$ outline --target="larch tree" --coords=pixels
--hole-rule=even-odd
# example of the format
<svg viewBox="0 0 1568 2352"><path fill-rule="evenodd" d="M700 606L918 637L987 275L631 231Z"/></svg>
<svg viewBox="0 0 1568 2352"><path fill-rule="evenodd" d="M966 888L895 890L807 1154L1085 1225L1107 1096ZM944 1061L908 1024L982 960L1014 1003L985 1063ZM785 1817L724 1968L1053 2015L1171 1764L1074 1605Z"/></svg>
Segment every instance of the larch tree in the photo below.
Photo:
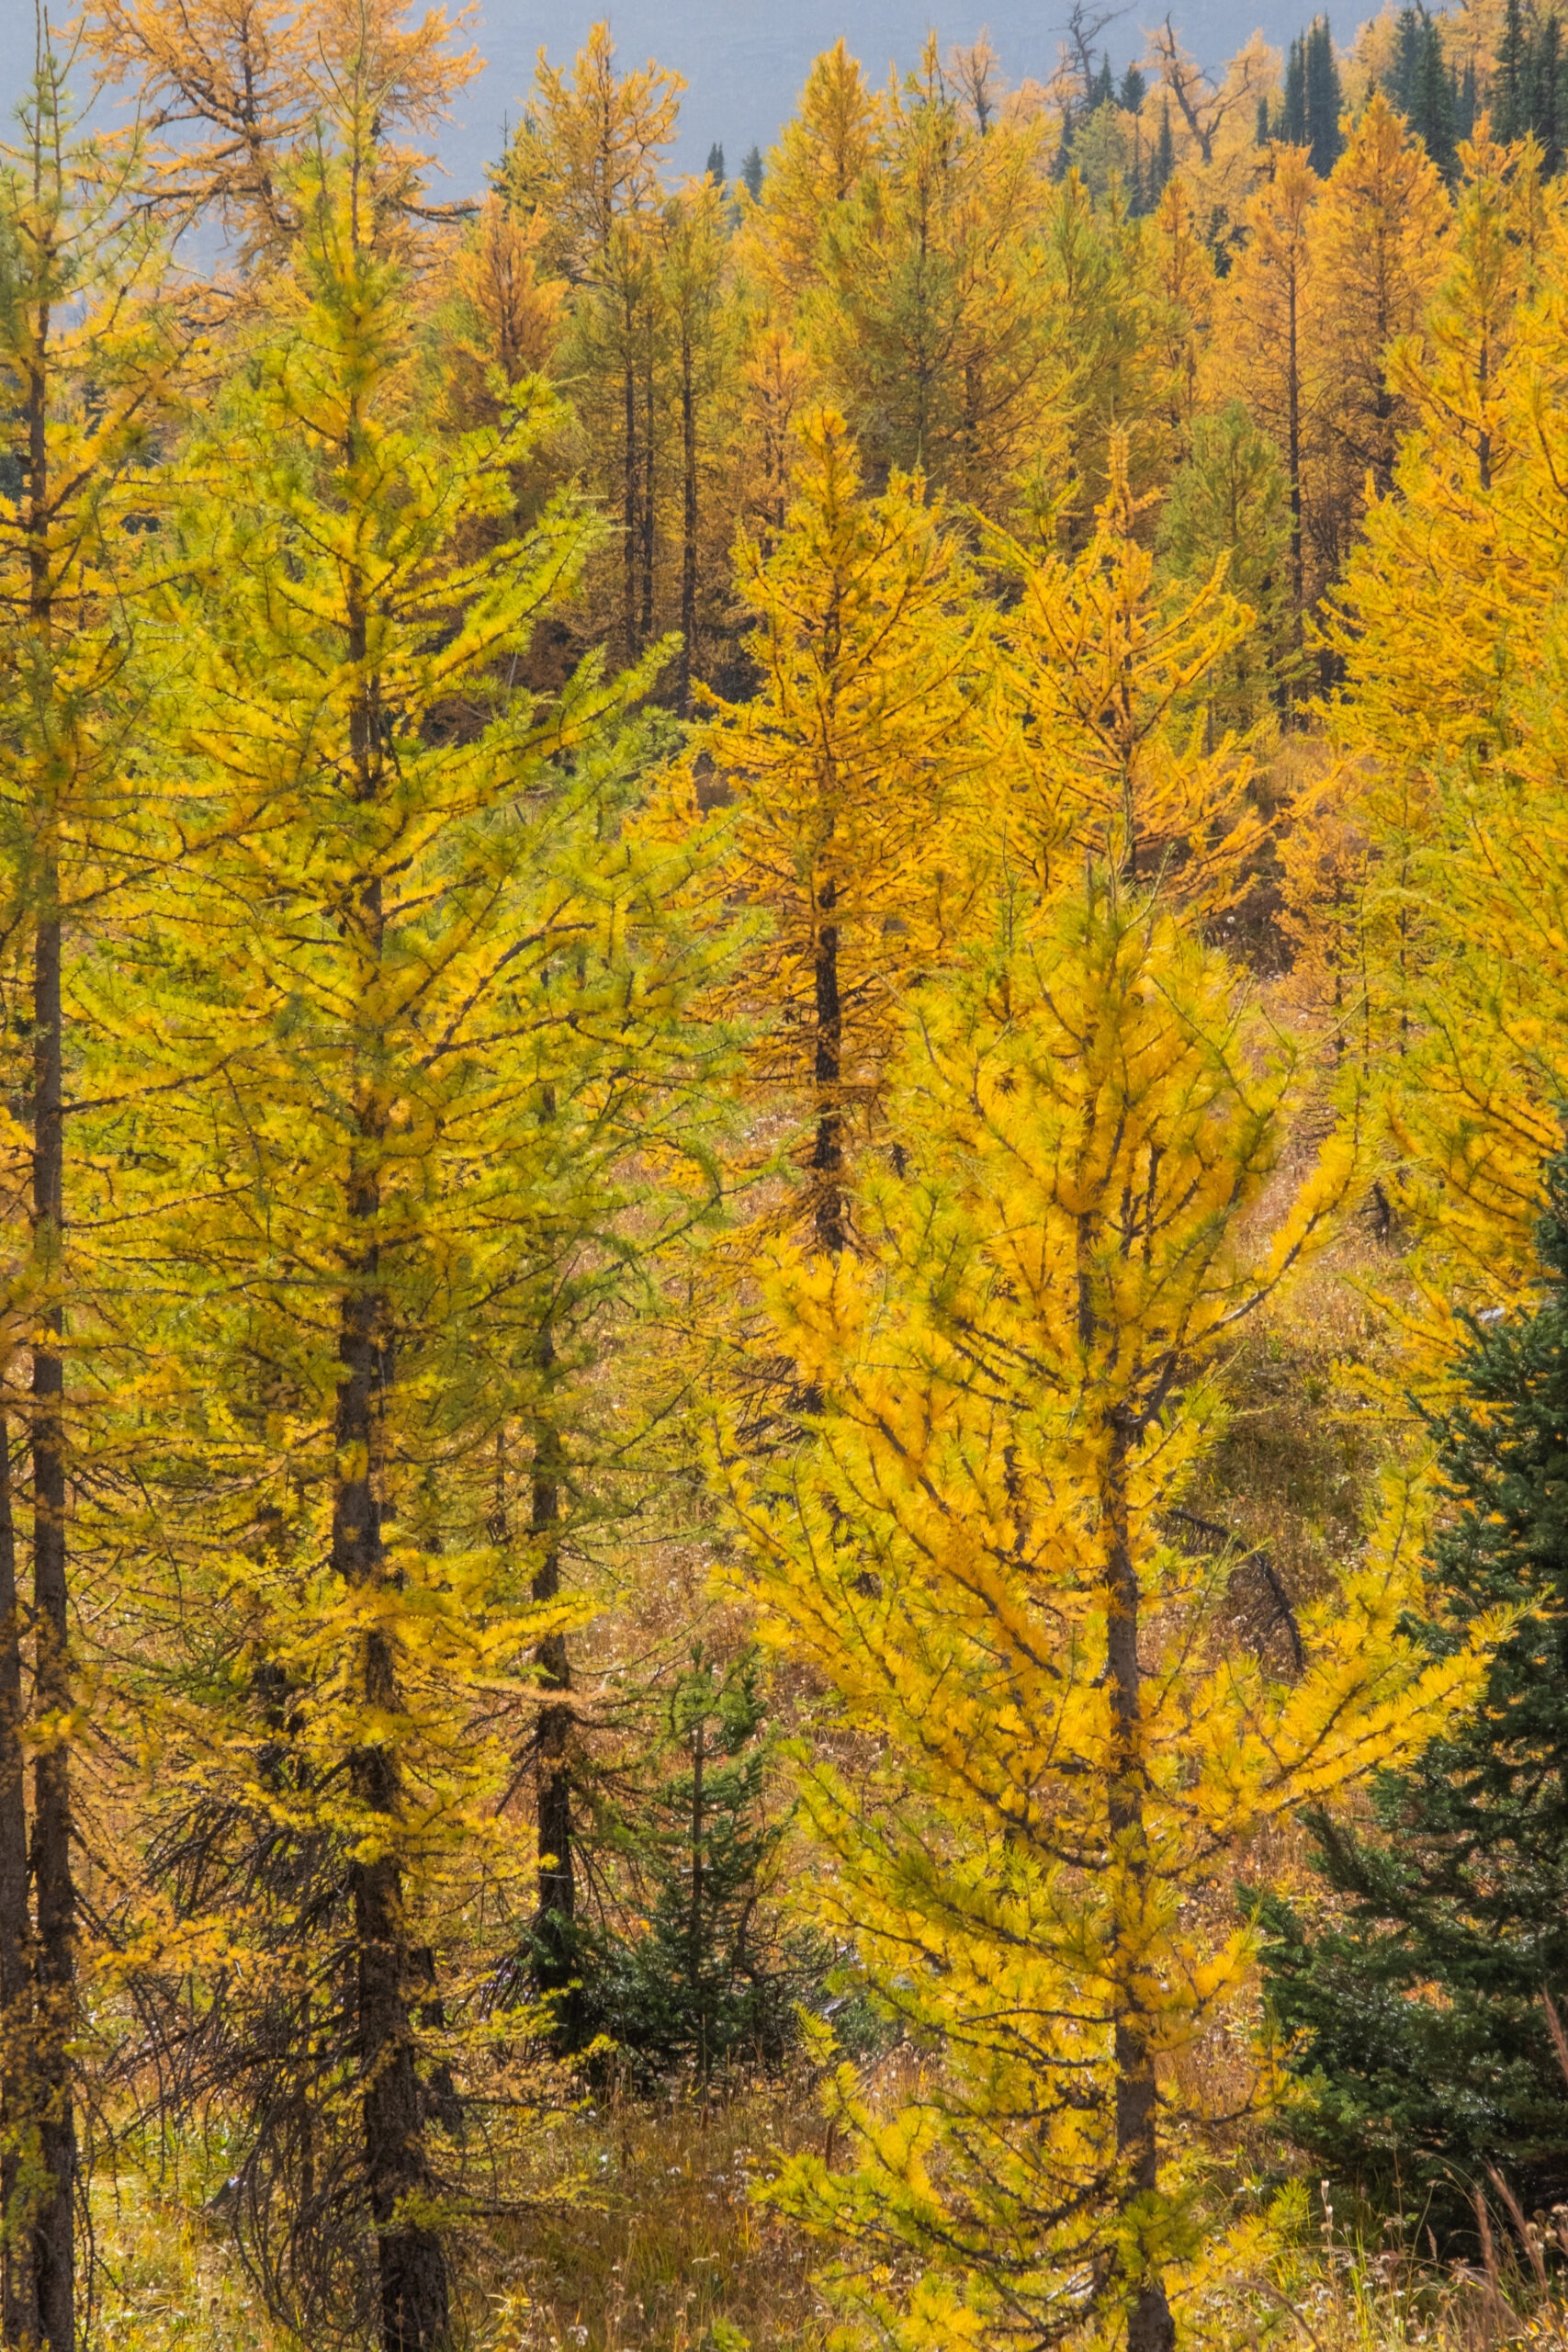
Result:
<svg viewBox="0 0 1568 2352"><path fill-rule="evenodd" d="M1449 271L1432 298L1423 335L1393 346L1387 368L1411 419L1388 495L1375 500L1324 625L1346 681L1328 715L1330 738L1347 763L1330 799L1287 855L1289 921L1333 981L1335 1021L1365 1066L1382 1069L1405 1163L1404 1210L1471 1282L1509 1293L1530 1267L1539 1172L1551 1148L1558 1080L1551 1045L1562 870L1554 778L1562 751L1550 685L1561 616L1562 458L1551 419L1568 345L1549 260L1532 300L1535 201L1528 156L1518 177L1494 146L1469 146Z"/></svg>
<svg viewBox="0 0 1568 2352"><path fill-rule="evenodd" d="M681 1147L660 1108L695 955L661 910L682 867L618 837L626 770L614 730L647 676L606 684L595 660L545 701L510 684L534 628L579 578L594 525L559 503L521 540L479 527L513 513L514 469L559 414L536 381L518 387L494 426L438 437L400 413L419 330L402 276L376 245L359 114L293 173L302 227L288 286L217 416L181 541L200 579L170 610L191 670L179 751L185 781L121 1041L160 1080L141 1149L172 1173L158 1200L166 1311L167 1540L207 1607L173 1612L175 1666L149 1695L149 1736L164 1762L153 1860L172 1920L141 1965L179 2095L222 2104L234 2132L235 2215L273 2301L310 2335L344 2324L374 2329L388 2352L432 2352L448 2340L453 2292L445 2233L527 2098L513 2025L482 2025L570 1882L560 1813L570 1702L563 1637L582 1606L561 1590L594 1319L668 1227L706 1198L705 1180L633 1201L627 1152L673 1171ZM530 1776L539 1786L538 1839L511 1801Z"/></svg>
<svg viewBox="0 0 1568 2352"><path fill-rule="evenodd" d="M1309 575L1311 462L1316 441L1320 381L1311 221L1321 187L1303 148L1275 146L1271 175L1251 200L1246 216L1249 235L1224 285L1218 335L1220 365L1235 371L1233 380L1254 417L1278 446L1286 468L1290 499L1289 575L1298 651L1304 642L1304 613L1316 586L1315 570Z"/></svg>
<svg viewBox="0 0 1568 2352"><path fill-rule="evenodd" d="M874 164L875 142L884 106L840 39L812 63L797 109L768 157L761 192L747 208L742 249L748 267L790 306L816 277L818 251L823 229L837 207L850 200Z"/></svg>
<svg viewBox="0 0 1568 2352"><path fill-rule="evenodd" d="M71 2352L76 2340L77 2074L80 2042L78 1863L86 1831L77 1811L73 1766L86 1725L75 1612L84 1466L96 1442L83 1389L101 1396L112 1352L75 1383L67 1375L100 1341L87 1238L101 1201L85 1054L98 1040L80 975L142 852L140 818L150 792L139 729L152 674L138 639L144 534L162 500L154 444L167 425L183 340L162 297L165 261L133 196L138 155L76 136L47 17L40 16L35 74L15 140L0 147L0 375L9 464L0 485L0 893L6 1057L4 1190L11 1237L0 1431L0 2198L4 2206L4 2341ZM20 1495L9 1481L13 1420L20 1420L28 1476ZM22 1549L31 1553L30 1600L17 1587Z"/></svg>
<svg viewBox="0 0 1568 2352"><path fill-rule="evenodd" d="M1436 1665L1400 1629L1420 1575L1394 1527L1299 1624L1300 1670L1277 1673L1236 1646L1224 1602L1235 1559L1197 1561L1172 1521L1223 1416L1213 1371L1249 1316L1324 1242L1355 1178L1351 1137L1337 1134L1260 1232L1246 1220L1281 1161L1294 1080L1219 956L1144 902L1110 905L1103 877L1041 919L1007 907L994 956L919 1000L895 1086L905 1169L865 1178L856 1210L871 1246L863 1259L782 1251L767 1283L775 1337L818 1406L798 1443L760 1463L727 1445L716 1464L769 1638L812 1667L857 1745L841 1767L819 1748L798 1757L801 1804L820 1855L811 1907L921 2058L885 2101L845 2064L829 2097L842 2154L789 2160L770 2196L828 2241L834 2294L897 2352L1048 2344L1121 2323L1133 2352L1170 2352L1183 2300L1258 2257L1258 2224L1203 2191L1203 2152L1213 2127L1194 2053L1246 1994L1256 1936L1222 1901L1249 1837L1421 1738L1476 1679L1467 1648Z"/></svg>
<svg viewBox="0 0 1568 2352"><path fill-rule="evenodd" d="M961 542L918 481L896 474L881 497L865 494L849 430L836 412L816 411L802 426L795 496L772 554L741 541L738 589L752 622L747 644L761 682L744 705L703 697L712 714L695 739L735 804L718 819L723 851L707 888L757 910L767 926L728 983L735 1001L756 1008L760 1028L749 1054L750 1082L807 1118L805 1209L821 1247L834 1254L851 1246L848 1184L854 1144L876 1111L900 991L950 947L975 883L958 817L982 749L972 727L974 666L985 630Z"/></svg>
<svg viewBox="0 0 1568 2352"><path fill-rule="evenodd" d="M657 232L662 195L659 169L673 138L683 82L655 65L618 74L607 21L595 23L570 74L539 54L531 101L509 145L501 175L508 207L523 220L541 223L541 255L572 288L570 331L557 362L565 379L573 382L588 434L584 452L595 492L618 517L618 650L632 662L653 638L659 461L663 448L667 328L658 263Z"/></svg>
<svg viewBox="0 0 1568 2352"><path fill-rule="evenodd" d="M1016 590L1001 620L987 722L995 756L986 774L987 854L1044 902L1078 885L1088 854L1133 890L1162 878L1172 894L1213 913L1234 902L1267 829L1247 798L1252 763L1244 741L1213 736L1208 703L1255 616L1226 589L1227 552L1218 548L1206 572L1170 595L1156 580L1155 558L1137 535L1139 506L1129 487L1124 440L1111 436L1110 491L1096 513L1094 536L1077 559L993 537L993 555L1012 575Z"/></svg>
<svg viewBox="0 0 1568 2352"><path fill-rule="evenodd" d="M210 206L251 266L275 266L300 226L287 199L288 164L321 114L340 104L350 86L374 90L380 121L374 162L387 213L379 233L393 234L421 209L420 173L429 155L396 141L399 133L428 136L481 65L475 51L453 52L455 24L437 7L409 27L403 0L326 0L304 12L285 0L94 0L83 13L83 39L104 80L133 96L140 127L149 143L152 190L175 218Z"/></svg>
<svg viewBox="0 0 1568 2352"><path fill-rule="evenodd" d="M1340 469L1332 527L1339 561L1348 551L1351 528L1362 513L1366 480L1383 496L1391 486L1398 438L1408 414L1388 370L1387 353L1396 339L1417 332L1428 300L1445 271L1450 209L1439 173L1378 92L1365 109L1311 213L1314 266L1321 298L1324 395Z"/></svg>
<svg viewBox="0 0 1568 2352"><path fill-rule="evenodd" d="M892 467L922 470L938 489L1001 514L1041 436L1045 381L1044 280L1033 245L1045 199L1038 125L1000 122L985 134L968 121L941 70L933 35L927 43L920 72L887 94L875 147L875 166L823 224L817 253L821 288L803 304L802 331L835 398L844 409L874 479Z"/></svg>

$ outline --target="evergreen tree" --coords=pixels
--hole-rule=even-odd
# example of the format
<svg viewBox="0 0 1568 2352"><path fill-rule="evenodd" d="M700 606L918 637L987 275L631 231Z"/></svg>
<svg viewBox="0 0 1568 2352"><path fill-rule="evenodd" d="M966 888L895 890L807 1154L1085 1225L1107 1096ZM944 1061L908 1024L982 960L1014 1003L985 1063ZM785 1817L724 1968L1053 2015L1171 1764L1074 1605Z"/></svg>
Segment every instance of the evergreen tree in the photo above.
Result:
<svg viewBox="0 0 1568 2352"><path fill-rule="evenodd" d="M1321 179L1329 176L1344 147L1339 120L1343 99L1328 18L1315 18L1303 41L1304 106L1305 132L1313 169Z"/></svg>
<svg viewBox="0 0 1568 2352"><path fill-rule="evenodd" d="M1288 144L1305 147L1308 142L1308 133L1305 37L1292 40L1288 53L1280 121L1280 136Z"/></svg>
<svg viewBox="0 0 1568 2352"><path fill-rule="evenodd" d="M705 174L711 184L721 187L725 185L727 176L724 147L720 142L710 144Z"/></svg>
<svg viewBox="0 0 1568 2352"><path fill-rule="evenodd" d="M772 1751L754 1658L722 1670L699 1646L670 1693L668 1735L657 1761L663 1768L621 1841L642 1899L643 1919L631 1936L576 1928L578 1983L572 2003L572 2038L579 2048L604 2034L645 2081L686 2067L702 2081L737 2063L778 2065L797 2036L794 2006L817 1989L828 1947L805 1935L782 1938L767 1900L785 1824L765 1809L765 1784Z"/></svg>
<svg viewBox="0 0 1568 2352"><path fill-rule="evenodd" d="M1393 57L1382 85L1394 108L1408 119L1414 109L1425 21L1415 7L1407 6L1401 10L1396 22Z"/></svg>
<svg viewBox="0 0 1568 2352"><path fill-rule="evenodd" d="M743 159L740 170L741 182L753 200L761 199L764 172L763 159L759 147L753 142Z"/></svg>
<svg viewBox="0 0 1568 2352"><path fill-rule="evenodd" d="M1117 95L1117 103L1122 110L1136 115L1141 112L1147 92L1145 77L1135 63L1126 69Z"/></svg>
<svg viewBox="0 0 1568 2352"><path fill-rule="evenodd" d="M1103 106L1114 106L1116 102L1116 91L1108 51L1103 53L1100 69L1089 85L1086 100L1087 110L1091 114Z"/></svg>
<svg viewBox="0 0 1568 2352"><path fill-rule="evenodd" d="M1438 23L1427 17L1422 24L1410 107L1411 125L1446 181L1451 184L1458 172L1455 135L1453 79L1445 61Z"/></svg>
<svg viewBox="0 0 1568 2352"><path fill-rule="evenodd" d="M1150 166L1148 188L1148 199L1151 209L1163 193L1175 170L1174 143L1168 96L1162 100L1159 130Z"/></svg>
<svg viewBox="0 0 1568 2352"><path fill-rule="evenodd" d="M1530 127L1529 40L1525 27L1521 0L1506 0L1506 17L1491 86L1492 126L1495 136L1506 144L1523 136Z"/></svg>
<svg viewBox="0 0 1568 2352"><path fill-rule="evenodd" d="M1563 166L1562 105L1562 49L1561 21L1554 12L1540 24L1531 46L1531 128L1542 152L1542 169L1548 177L1555 177Z"/></svg>
<svg viewBox="0 0 1568 2352"><path fill-rule="evenodd" d="M1270 1906L1269 1991L1307 2096L1294 2124L1316 2165L1452 2239L1473 2228L1472 2191L1495 2166L1527 2211L1568 2200L1568 2093L1541 1996L1568 1989L1568 1152L1549 1164L1539 1238L1541 1291L1534 1308L1489 1328L1474 1322L1457 1366L1462 1398L1437 1425L1441 1481L1455 1508L1432 1544L1433 1594L1419 1635L1434 1657L1450 1655L1490 1610L1524 1611L1495 1654L1480 1702L1449 1724L1416 1764L1374 1782L1375 1835L1315 1812L1316 1862L1344 1924L1316 1932L1282 1902Z"/></svg>

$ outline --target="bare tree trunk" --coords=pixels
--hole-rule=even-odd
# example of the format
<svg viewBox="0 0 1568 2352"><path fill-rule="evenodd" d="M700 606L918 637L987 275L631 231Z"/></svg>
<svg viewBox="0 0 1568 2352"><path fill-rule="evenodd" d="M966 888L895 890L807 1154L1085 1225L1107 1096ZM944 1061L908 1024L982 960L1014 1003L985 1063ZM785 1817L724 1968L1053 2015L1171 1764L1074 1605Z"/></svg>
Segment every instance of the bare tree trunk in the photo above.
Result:
<svg viewBox="0 0 1568 2352"><path fill-rule="evenodd" d="M1120 1419L1112 1430L1106 1498L1110 1606L1107 1633L1107 1670L1115 1739L1115 1767L1109 1810L1111 1838L1131 1849L1130 1871L1135 1890L1138 1885L1138 1849L1143 1835L1141 1686L1138 1647L1141 1595L1131 1546L1126 1476L1128 1432ZM1129 2007L1119 2011L1114 2027L1116 2152L1129 2204L1158 2188L1157 2081L1146 2019ZM1173 2352L1176 2329L1162 2279L1156 2272L1138 2276L1128 2317L1128 2352Z"/></svg>
<svg viewBox="0 0 1568 2352"><path fill-rule="evenodd" d="M63 1334L61 1286L63 1204L62 1002L59 852L56 811L39 810L33 964L31 1257L39 1295L32 1361L30 1436L34 1526L33 1590L37 1713L66 1723L72 1704L67 1578ZM36 1909L35 1996L31 2073L41 2178L32 2211L33 2263L41 2336L50 2352L74 2352L73 2212L76 2157L72 2042L74 2007L75 1929L69 1744L62 1736L46 1744L35 1761L32 1866ZM52 584L48 545L48 311L41 310L28 390L30 556L29 619L39 656L47 656L52 628Z"/></svg>
<svg viewBox="0 0 1568 2352"><path fill-rule="evenodd" d="M436 2352L448 2337L449 2292L445 2249L438 2233L406 2209L432 2189L415 2059L414 2009L429 1998L434 1962L426 1949L411 1950L401 1871L389 1836L381 1851L349 1863L356 1969L356 2043L363 2084L362 2111L367 2193L377 2240L383 2352ZM373 1079L361 1078L357 1138L344 1201L351 1238L339 1318L339 1374L334 1412L335 1476L332 1529L332 1566L348 1586L378 1589L388 1574L383 1537L384 1403L393 1374L389 1304L384 1290L378 1234L385 1116ZM398 1754L388 1743L377 1740L350 1757L349 1783L359 1804L391 1822L401 1813L403 1795ZM399 1696L395 1654L385 1633L367 1633L361 1654L362 1705L383 1721L396 1711ZM373 797L378 726L371 688L354 715L353 743L358 797ZM379 880L364 887L355 910L369 969L379 965L385 923ZM348 651L362 672L368 635L364 611L351 605Z"/></svg>
<svg viewBox="0 0 1568 2352"><path fill-rule="evenodd" d="M641 517L641 641L645 647L652 641L654 630L654 582L656 482L654 356L651 316L645 382L644 448L643 457L644 490Z"/></svg>
<svg viewBox="0 0 1568 2352"><path fill-rule="evenodd" d="M693 351L689 323L683 323L681 348L682 444L682 554L681 619L682 640L678 682L678 699L681 717L690 718L692 674L696 623L697 541L698 517L697 444Z"/></svg>
<svg viewBox="0 0 1568 2352"><path fill-rule="evenodd" d="M818 1245L832 1257L840 1256L848 1246L847 1206L844 1191L845 1139L841 1098L842 1020L839 968L840 930L832 916L837 901L836 883L829 879L821 890L815 955L815 1078L818 1103L817 1131L811 1164L816 1182L815 1229Z"/></svg>
<svg viewBox="0 0 1568 2352"><path fill-rule="evenodd" d="M1300 297L1297 263L1292 262L1290 279L1288 373L1288 454L1290 497L1290 554L1294 648L1299 656L1304 645L1304 594L1301 439Z"/></svg>
<svg viewBox="0 0 1568 2352"><path fill-rule="evenodd" d="M629 296L626 303L624 393L623 560L623 661L628 665L635 661L637 651L636 604L637 490L638 475L635 369L632 346L633 308Z"/></svg>
<svg viewBox="0 0 1568 2352"><path fill-rule="evenodd" d="M541 1703L537 1736L536 1814L539 1862L538 1866L536 1973L543 1989L565 1996L573 1973L569 1928L576 1914L572 1816L570 1663L566 1634L559 1632L547 1635L536 1649ZM558 1431L543 1416L536 1430L531 1487L530 1532L544 1543L531 1583L534 1600L544 1605L558 1600L560 1589L561 1451ZM547 1366L554 1355L547 1329L542 1337L541 1352Z"/></svg>
<svg viewBox="0 0 1568 2352"><path fill-rule="evenodd" d="M430 2192L415 2058L412 2010L417 1997L429 1995L424 1955L410 1951L400 1873L395 1854L383 1853L349 1865L356 1957L357 2044L363 2080L364 2152L370 2213L378 2238L383 2352L433 2352L446 2337L449 2313L446 2258L440 2237L423 2222L404 2217L406 2203ZM332 1543L333 1568L353 1587L375 1587L386 1575L378 1492L378 1400L386 1373L386 1302L378 1293L377 1245L371 1237L353 1263L341 1315L334 1440L338 1460L352 1466L334 1491ZM351 1784L358 1803L379 1815L397 1816L403 1797L397 1758L385 1744L358 1749L351 1760ZM361 1664L363 1705L384 1718L399 1703L395 1658L387 1636L375 1631L365 1637ZM379 1204L375 1174L356 1173L351 1181L347 1207L352 1223L372 1225Z"/></svg>
<svg viewBox="0 0 1568 2352"><path fill-rule="evenodd" d="M15 1527L10 1473L8 1428L0 1415L0 2119L6 2139L0 2163L0 2214L15 2215L30 2104L27 2055L32 2041L32 1977L24 1752L21 1734L24 1716L23 1630L17 1581ZM38 2341L39 2323L30 2233L22 2229L0 2246L0 2339L8 2346L30 2346Z"/></svg>

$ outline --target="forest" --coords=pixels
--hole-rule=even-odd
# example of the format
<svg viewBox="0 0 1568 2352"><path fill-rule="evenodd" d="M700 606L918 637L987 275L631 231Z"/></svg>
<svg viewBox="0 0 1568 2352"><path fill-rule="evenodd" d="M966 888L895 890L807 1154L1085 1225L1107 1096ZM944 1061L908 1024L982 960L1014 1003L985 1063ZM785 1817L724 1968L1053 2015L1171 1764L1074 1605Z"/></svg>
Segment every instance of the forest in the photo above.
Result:
<svg viewBox="0 0 1568 2352"><path fill-rule="evenodd" d="M369 0L95 0L59 24L38 3L35 73L0 147L0 2334L12 2352L1474 2352L1568 2345L1568 51L1552 0L1386 8L1345 46L1324 18L1202 72L1168 16L1117 79L1107 12L1077 0L1048 83L930 36L886 79L837 44L770 152L676 174L680 78L594 28L572 62L539 61L479 199L453 194L427 150L478 65L465 20Z"/></svg>

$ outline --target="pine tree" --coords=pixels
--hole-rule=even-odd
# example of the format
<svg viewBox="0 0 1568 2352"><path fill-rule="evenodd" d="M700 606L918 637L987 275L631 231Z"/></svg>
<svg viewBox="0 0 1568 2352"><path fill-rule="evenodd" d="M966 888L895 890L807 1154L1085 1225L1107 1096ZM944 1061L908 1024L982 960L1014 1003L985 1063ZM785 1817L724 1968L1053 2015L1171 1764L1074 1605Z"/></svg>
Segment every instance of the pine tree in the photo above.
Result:
<svg viewBox="0 0 1568 2352"><path fill-rule="evenodd" d="M1521 0L1506 0L1503 34L1499 43L1491 90L1492 128L1497 140L1506 145L1524 136L1531 127L1529 91L1529 49Z"/></svg>
<svg viewBox="0 0 1568 2352"><path fill-rule="evenodd" d="M484 527L513 511L513 469L560 418L536 382L512 396L497 426L437 439L398 413L415 330L404 282L373 244L358 114L343 156L321 148L299 169L299 257L270 334L228 390L182 539L202 580L171 612L190 667L179 750L188 783L180 889L150 907L143 984L122 1040L158 1073L158 1159L201 1193L163 1202L162 1261L174 1312L165 1409L192 1502L175 1520L186 1575L207 1603L173 1625L186 1658L157 1713L166 1758L155 1860L183 1931L150 1979L186 2097L222 2103L234 2135L238 2215L273 2300L307 2332L374 2325L387 2352L433 2352L448 2333L447 2225L465 2199L464 2096L493 2097L510 2064L499 2037L484 2043L477 1979L521 1943L536 1858L541 1912L561 1901L569 1693L562 1554L571 1531L579 1385L596 1317L627 1277L621 1170L629 1140L655 1151L668 1021L694 971L657 904L682 878L616 839L617 759L606 732L645 676L605 685L594 662L542 705L509 684L537 618L579 576L592 526L562 505L521 540ZM539 1848L496 1799L516 1781L515 1750L538 1714Z"/></svg>
<svg viewBox="0 0 1568 2352"><path fill-rule="evenodd" d="M715 142L710 146L705 169L705 176L711 184L721 188L726 185L727 176L724 150L721 143Z"/></svg>
<svg viewBox="0 0 1568 2352"><path fill-rule="evenodd" d="M1278 1161L1290 1081L1243 1011L1224 961L1148 910L1111 911L1100 882L945 989L922 989L895 1095L901 1172L865 1182L859 1216L875 1255L780 1258L767 1290L779 1342L821 1405L798 1445L755 1464L728 1444L716 1470L746 1546L767 1638L810 1663L865 1745L847 1772L823 1753L801 1760L802 1808L828 1863L809 1887L823 1932L852 1944L877 2003L924 2054L919 2077L891 2113L874 2111L854 2067L840 2070L830 2103L848 2158L794 2157L770 2195L829 2243L841 2299L900 2352L962 2343L1047 2343L1121 2322L1135 2352L1169 2352L1183 2288L1257 2240L1201 2203L1202 2078L1181 2056L1240 1996L1252 1971L1254 1935L1197 1893L1224 1882L1236 1841L1387 1754L1405 1754L1476 1678L1461 1655L1433 1663L1396 1629L1412 1567L1387 1545L1303 1619L1303 1672L1281 1683L1212 1626L1229 1568L1200 1566L1164 1535L1216 1421L1206 1368L1257 1305L1327 1233L1354 1156L1334 1140L1256 1260L1240 1241L1240 1218Z"/></svg>
<svg viewBox="0 0 1568 2352"><path fill-rule="evenodd" d="M1288 57L1281 113L1280 136L1288 145L1306 148L1309 144L1307 109L1306 44L1304 36L1292 41Z"/></svg>
<svg viewBox="0 0 1568 2352"><path fill-rule="evenodd" d="M1154 152L1149 186L1151 204L1159 198L1175 171L1175 153L1168 98L1162 98L1159 130Z"/></svg>
<svg viewBox="0 0 1568 2352"><path fill-rule="evenodd" d="M1473 2193L1496 2171L1526 2211L1560 2204L1568 2191L1568 2097L1544 2000L1568 1982L1568 1527L1563 1508L1568 1391L1568 1159L1559 1155L1545 1172L1537 1300L1509 1321L1472 1326L1453 1373L1460 1398L1436 1425L1437 1467L1448 1506L1432 1544L1432 1571L1420 1636L1434 1656L1450 1655L1486 1611L1524 1612L1496 1651L1476 1705L1449 1723L1416 1763L1376 1780L1373 1835L1315 1811L1316 1867L1334 1901L1337 1925L1315 1928L1309 1914L1280 1903L1269 1913L1269 1993L1305 2090L1291 2123L1316 2165L1434 2232L1446 2248L1474 2233Z"/></svg>
<svg viewBox="0 0 1568 2352"><path fill-rule="evenodd" d="M754 202L761 200L764 174L763 160L760 150L754 142L743 159L740 176L742 184Z"/></svg>

